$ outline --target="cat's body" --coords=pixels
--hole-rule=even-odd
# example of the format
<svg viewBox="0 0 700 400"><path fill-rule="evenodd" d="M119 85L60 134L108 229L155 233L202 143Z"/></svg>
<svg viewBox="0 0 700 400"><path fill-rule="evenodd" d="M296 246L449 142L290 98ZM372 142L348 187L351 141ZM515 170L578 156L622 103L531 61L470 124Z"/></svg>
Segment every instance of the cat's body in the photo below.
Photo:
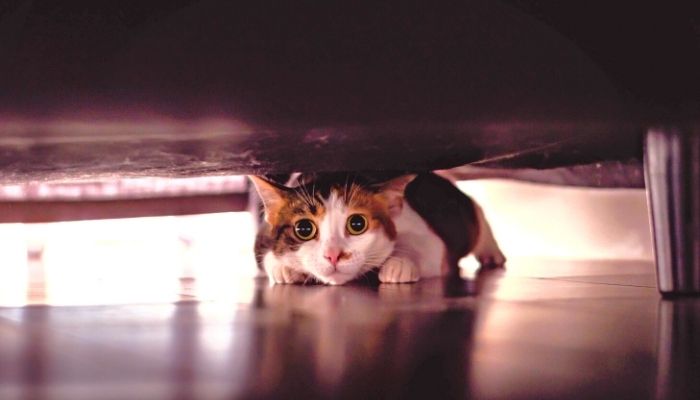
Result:
<svg viewBox="0 0 700 400"><path fill-rule="evenodd" d="M299 175L285 185L257 177L252 177L265 206L265 220L262 224L256 240L256 257L260 265L273 283L298 283L312 280L330 284L342 284L353 280L376 268L381 282L415 282L421 277L426 277L457 273L457 261L472 251L482 264L500 265L505 261L478 206L449 182L435 174L405 175L387 179L381 176L351 173Z"/></svg>

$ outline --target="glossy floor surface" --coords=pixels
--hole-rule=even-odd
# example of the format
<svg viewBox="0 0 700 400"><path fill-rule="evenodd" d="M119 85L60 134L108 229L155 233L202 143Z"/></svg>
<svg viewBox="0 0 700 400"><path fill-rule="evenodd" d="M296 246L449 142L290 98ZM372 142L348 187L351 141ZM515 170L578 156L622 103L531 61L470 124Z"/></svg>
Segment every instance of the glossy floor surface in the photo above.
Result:
<svg viewBox="0 0 700 400"><path fill-rule="evenodd" d="M0 399L177 399L320 398L633 399L700 398L700 340L700 299L663 300L657 293L651 262L588 262L531 260L512 260L508 271L483 274L477 279L455 283L436 279L401 285L380 285L370 282L340 287L312 286L268 286L264 280L244 279L230 282L230 296L211 300L197 294L195 278L181 280L180 301L135 304L60 306L33 305L0 308Z"/></svg>

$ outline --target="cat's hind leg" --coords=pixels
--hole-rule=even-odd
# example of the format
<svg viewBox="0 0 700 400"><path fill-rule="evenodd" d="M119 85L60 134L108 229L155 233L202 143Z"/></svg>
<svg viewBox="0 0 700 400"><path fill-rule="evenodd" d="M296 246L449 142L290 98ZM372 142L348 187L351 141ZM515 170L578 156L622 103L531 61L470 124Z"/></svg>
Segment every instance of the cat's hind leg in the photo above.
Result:
<svg viewBox="0 0 700 400"><path fill-rule="evenodd" d="M490 226L481 208L478 204L474 203L479 231L477 241L472 253L479 262L482 267L494 268L501 267L505 264L506 258L501 251L494 237Z"/></svg>

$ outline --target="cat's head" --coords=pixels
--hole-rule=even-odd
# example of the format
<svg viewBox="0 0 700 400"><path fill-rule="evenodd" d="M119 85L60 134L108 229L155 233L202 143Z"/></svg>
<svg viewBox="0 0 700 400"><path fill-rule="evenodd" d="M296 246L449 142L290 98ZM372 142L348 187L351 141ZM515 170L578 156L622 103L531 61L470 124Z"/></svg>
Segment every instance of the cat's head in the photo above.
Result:
<svg viewBox="0 0 700 400"><path fill-rule="evenodd" d="M328 284L342 284L362 275L373 268L380 266L393 251L396 237L394 219L402 213L404 191L407 184L413 179L414 175L406 175L381 183L364 183L349 175L342 179L315 179L311 182L301 182L296 186L290 187L279 185L260 177L251 176L264 205L271 250L275 256L289 266Z"/></svg>

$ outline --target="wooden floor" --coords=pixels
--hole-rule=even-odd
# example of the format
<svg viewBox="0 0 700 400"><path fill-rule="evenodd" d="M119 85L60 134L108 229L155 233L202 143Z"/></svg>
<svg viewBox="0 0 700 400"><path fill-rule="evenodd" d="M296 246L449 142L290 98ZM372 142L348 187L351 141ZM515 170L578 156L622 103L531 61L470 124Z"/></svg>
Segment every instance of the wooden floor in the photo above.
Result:
<svg viewBox="0 0 700 400"><path fill-rule="evenodd" d="M68 305L56 306L35 304L0 308L0 399L178 399L353 398L599 399L700 398L700 335L700 300L662 300L656 290L652 264L647 262L603 262L514 260L508 272L491 273L457 283L436 279L401 285L380 285L370 282L344 287L306 286L268 286L264 280L244 279L229 282L231 296L208 299L196 292L196 277L180 281L180 301L121 304ZM31 295L41 295L41 288L34 287Z"/></svg>

